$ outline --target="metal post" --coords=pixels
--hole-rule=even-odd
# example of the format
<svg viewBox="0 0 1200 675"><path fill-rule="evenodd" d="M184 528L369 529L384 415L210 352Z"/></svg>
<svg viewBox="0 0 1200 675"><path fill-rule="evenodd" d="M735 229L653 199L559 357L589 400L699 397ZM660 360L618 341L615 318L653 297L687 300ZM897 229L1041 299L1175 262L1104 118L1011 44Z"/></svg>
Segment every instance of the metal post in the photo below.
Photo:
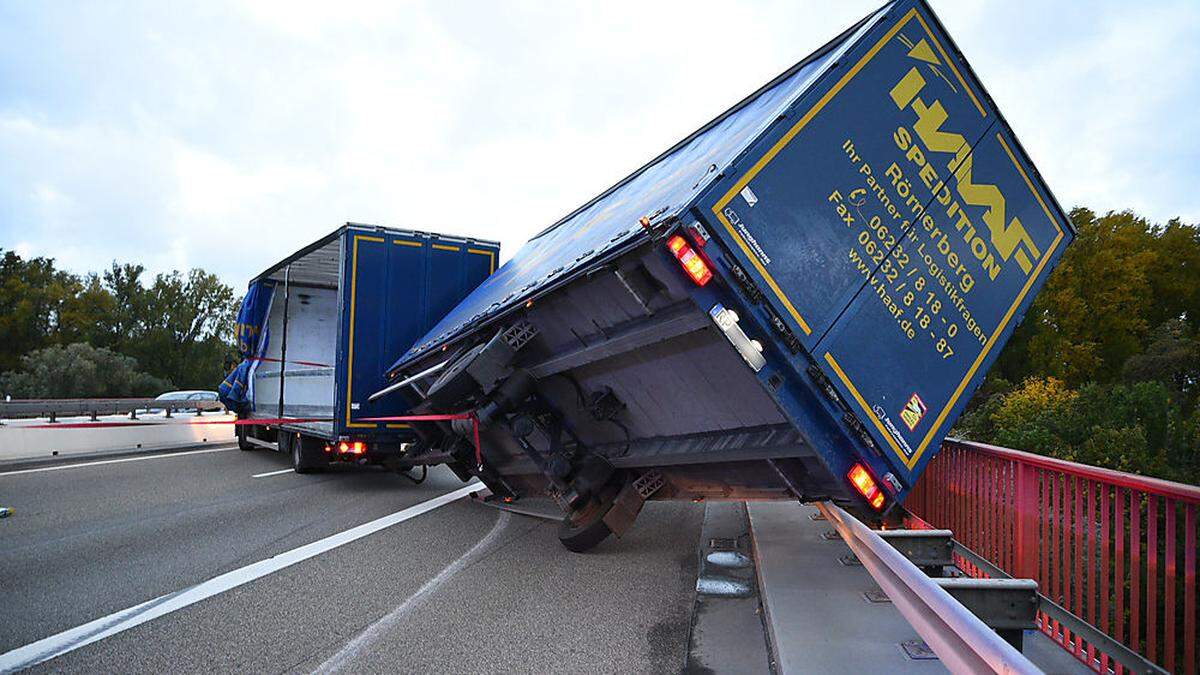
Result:
<svg viewBox="0 0 1200 675"><path fill-rule="evenodd" d="M284 289L283 326L281 341L280 369L278 413L277 417L281 419L285 417L284 409L284 394L287 354L288 317L290 290L290 264L284 269Z"/></svg>
<svg viewBox="0 0 1200 675"><path fill-rule="evenodd" d="M1038 538L1037 469L1022 462L1016 462L1015 509L1015 549L1013 577L1038 579Z"/></svg>

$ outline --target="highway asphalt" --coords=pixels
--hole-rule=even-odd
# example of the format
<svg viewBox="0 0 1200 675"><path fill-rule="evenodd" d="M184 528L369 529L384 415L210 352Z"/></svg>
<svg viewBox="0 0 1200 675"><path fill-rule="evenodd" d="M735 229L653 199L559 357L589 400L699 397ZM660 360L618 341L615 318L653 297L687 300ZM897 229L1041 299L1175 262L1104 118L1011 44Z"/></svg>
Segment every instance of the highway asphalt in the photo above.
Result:
<svg viewBox="0 0 1200 675"><path fill-rule="evenodd" d="M0 466L0 505L16 508L16 515L0 521L0 672L14 650L138 605L221 577L230 587L191 604L187 593L150 606L180 608L36 665L34 671L103 672L313 672L678 672L685 668L698 565L697 556L704 508L688 503L650 503L626 538L611 539L589 554L571 554L556 542L555 524L458 499L416 515L410 508L463 488L449 472L435 469L421 486L380 470L348 467L313 475L291 474L285 457L269 451L246 452L225 448L104 463L77 463L18 473ZM344 544L336 539L340 533L398 512L400 521ZM334 537L329 549L287 565L299 548ZM69 635L51 642L60 650L80 642Z"/></svg>

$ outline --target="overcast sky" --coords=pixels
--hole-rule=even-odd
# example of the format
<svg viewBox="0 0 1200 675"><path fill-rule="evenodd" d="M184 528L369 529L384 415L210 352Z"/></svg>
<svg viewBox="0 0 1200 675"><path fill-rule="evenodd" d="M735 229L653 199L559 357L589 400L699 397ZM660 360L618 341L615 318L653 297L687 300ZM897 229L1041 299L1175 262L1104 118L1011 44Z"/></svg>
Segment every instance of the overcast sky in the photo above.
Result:
<svg viewBox="0 0 1200 675"><path fill-rule="evenodd" d="M104 268L114 260L141 262L154 272L203 266L238 288L271 262L349 220L501 239L507 259L524 240L618 180L880 5L873 1L652 2L349 2L245 1L91 2L0 0L0 248L53 257L77 273ZM1157 220L1200 221L1200 3L1195 0L1068 2L932 0L938 12L1063 205L1135 210Z"/></svg>

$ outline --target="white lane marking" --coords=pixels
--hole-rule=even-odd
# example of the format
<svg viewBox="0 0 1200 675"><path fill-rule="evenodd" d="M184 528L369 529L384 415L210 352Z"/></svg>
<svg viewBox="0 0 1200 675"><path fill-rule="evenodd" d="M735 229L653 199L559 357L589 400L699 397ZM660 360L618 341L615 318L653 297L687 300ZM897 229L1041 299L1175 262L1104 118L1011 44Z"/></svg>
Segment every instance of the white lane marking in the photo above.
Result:
<svg viewBox="0 0 1200 675"><path fill-rule="evenodd" d="M353 664L363 652L367 650L385 633L404 617L410 610L441 585L471 564L484 552L489 548L510 520L510 514L502 511L491 531L464 554L424 584L395 609L369 626L340 650L315 669L313 673L333 673Z"/></svg>
<svg viewBox="0 0 1200 675"><path fill-rule="evenodd" d="M256 474L252 475L252 478L259 478L273 476L282 474L287 473L294 473L294 468L288 468L281 470L275 471Z"/></svg>
<svg viewBox="0 0 1200 675"><path fill-rule="evenodd" d="M4 472L0 472L0 476L14 475L70 469L147 460L172 458L200 454L228 451L235 449L234 447L220 447L216 448L181 452L168 452L150 455L108 460L61 465Z"/></svg>
<svg viewBox="0 0 1200 675"><path fill-rule="evenodd" d="M461 498L484 487L476 482L464 487L399 511L272 557L223 574L186 589L167 594L7 652L0 655L0 672L21 670L106 638L291 566L389 527L416 517Z"/></svg>

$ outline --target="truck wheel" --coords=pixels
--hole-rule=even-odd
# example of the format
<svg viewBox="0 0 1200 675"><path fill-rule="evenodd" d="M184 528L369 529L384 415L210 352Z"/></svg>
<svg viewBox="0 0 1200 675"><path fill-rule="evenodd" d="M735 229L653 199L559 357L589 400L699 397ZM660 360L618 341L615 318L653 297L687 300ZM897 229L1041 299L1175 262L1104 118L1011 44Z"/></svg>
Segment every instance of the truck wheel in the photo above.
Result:
<svg viewBox="0 0 1200 675"><path fill-rule="evenodd" d="M236 436L239 449L243 451L250 451L254 450L258 447L254 445L247 440L250 428L248 425L236 425Z"/></svg>
<svg viewBox="0 0 1200 675"><path fill-rule="evenodd" d="M322 462L316 460L313 456L312 447L312 443L305 443L303 437L297 433L289 433L284 436L290 449L294 471L297 473L309 473L314 471L319 468Z"/></svg>
<svg viewBox="0 0 1200 675"><path fill-rule="evenodd" d="M567 514L561 522L558 532L558 536L563 546L569 550L576 553L586 552L600 543L610 535L611 531L603 519L607 508L588 508L577 514Z"/></svg>

